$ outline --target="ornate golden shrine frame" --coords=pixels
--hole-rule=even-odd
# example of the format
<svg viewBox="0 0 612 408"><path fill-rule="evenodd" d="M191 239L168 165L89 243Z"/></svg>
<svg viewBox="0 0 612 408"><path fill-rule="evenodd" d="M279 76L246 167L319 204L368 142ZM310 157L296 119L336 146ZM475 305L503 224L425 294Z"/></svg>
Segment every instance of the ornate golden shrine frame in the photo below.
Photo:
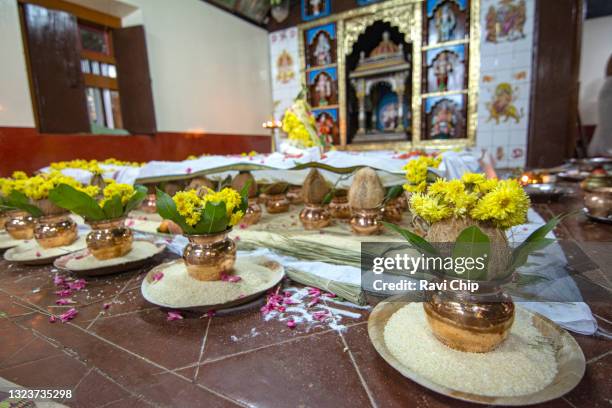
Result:
<svg viewBox="0 0 612 408"><path fill-rule="evenodd" d="M478 93L480 70L480 0L470 0L469 40L458 40L446 43L443 45L469 44L468 90L421 94L422 52L432 47L422 45L424 0L390 0L368 6L361 7L311 22L298 25L298 34L301 80L302 86L306 86L306 73L304 35L305 30L331 22L336 22L337 64L339 103L338 110L340 141L339 149L358 150L373 150L378 149L407 150L415 147L448 148L471 146L475 144L477 121ZM346 107L346 80L345 57L352 51L352 47L360 35L365 32L366 28L378 20L390 23L403 33L407 42L412 44L412 142L392 142L347 144ZM467 138L443 140L421 140L422 106L423 97L431 96L459 94L467 94L468 100L466 123L467 127Z"/></svg>

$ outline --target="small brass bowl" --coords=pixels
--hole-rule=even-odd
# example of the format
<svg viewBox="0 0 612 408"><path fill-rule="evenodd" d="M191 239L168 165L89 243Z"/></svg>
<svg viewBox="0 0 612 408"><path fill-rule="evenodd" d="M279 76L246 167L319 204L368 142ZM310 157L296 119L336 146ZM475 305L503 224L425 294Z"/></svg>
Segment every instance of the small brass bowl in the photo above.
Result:
<svg viewBox="0 0 612 408"><path fill-rule="evenodd" d="M285 194L277 194L268 196L266 203L266 208L268 212L273 214L286 212L289 211L290 203Z"/></svg>
<svg viewBox="0 0 612 408"><path fill-rule="evenodd" d="M241 221L242 224L249 225L257 224L260 220L262 215L262 210L261 206L257 203L257 199L251 197L248 201L249 204Z"/></svg>
<svg viewBox="0 0 612 408"><path fill-rule="evenodd" d="M34 234L35 218L26 212L19 210L14 210L7 213L7 220L5 224L5 228L7 232L13 239L20 240L27 240L33 238Z"/></svg>
<svg viewBox="0 0 612 408"><path fill-rule="evenodd" d="M232 229L229 229L223 232L214 234L190 235L185 235L189 241L183 252L183 256L189 275L193 278L202 281L217 281L222 279L222 274L232 271L236 258L236 243L227 236Z"/></svg>
<svg viewBox="0 0 612 408"><path fill-rule="evenodd" d="M590 216L604 218L609 218L612 214L612 187L600 187L586 190L584 198L585 206Z"/></svg>
<svg viewBox="0 0 612 408"><path fill-rule="evenodd" d="M302 191L302 187L293 186L289 187L288 191L286 195L286 196L290 203L295 205L304 203L303 202Z"/></svg>
<svg viewBox="0 0 612 408"><path fill-rule="evenodd" d="M370 209L358 209L352 208L352 215L350 223L353 232L359 235L372 235L379 234L382 230L383 226L381 222L382 218L380 208Z"/></svg>
<svg viewBox="0 0 612 408"><path fill-rule="evenodd" d="M383 220L393 223L399 222L402 220L403 212L402 206L399 197L394 199L389 200L381 209Z"/></svg>
<svg viewBox="0 0 612 408"><path fill-rule="evenodd" d="M97 259L102 260L120 257L125 255L130 252L132 248L133 236L131 229L124 225L125 218L111 220L93 221L88 222L92 229L86 238L86 244L91 254Z"/></svg>
<svg viewBox="0 0 612 408"><path fill-rule="evenodd" d="M62 215L58 215L44 216L37 219L34 229L34 237L40 246L46 249L56 247L67 246L73 243L77 238L77 224L70 218L68 214L64 214Z"/></svg>
<svg viewBox="0 0 612 408"><path fill-rule="evenodd" d="M334 196L329 205L329 211L332 217L338 219L351 219L351 211L347 196L345 195Z"/></svg>
<svg viewBox="0 0 612 408"><path fill-rule="evenodd" d="M299 215L300 220L306 230L315 230L323 228L327 226L331 223L331 216L329 212L325 206L320 204L305 204Z"/></svg>

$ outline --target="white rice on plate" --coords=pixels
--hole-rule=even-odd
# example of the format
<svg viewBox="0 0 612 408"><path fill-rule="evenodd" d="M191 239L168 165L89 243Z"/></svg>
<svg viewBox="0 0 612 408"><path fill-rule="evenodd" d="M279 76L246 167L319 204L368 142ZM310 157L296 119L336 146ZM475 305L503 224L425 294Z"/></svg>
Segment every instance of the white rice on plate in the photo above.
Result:
<svg viewBox="0 0 612 408"><path fill-rule="evenodd" d="M544 337L532 323L531 314L516 308L515 320L508 338L494 350L488 353L468 353L449 348L436 339L430 329L421 303L410 303L400 309L391 316L384 329L384 339L388 349L402 364L431 381L457 391L492 397L507 397L527 395L541 390L553 381L557 373L557 366L554 347L550 340Z"/></svg>

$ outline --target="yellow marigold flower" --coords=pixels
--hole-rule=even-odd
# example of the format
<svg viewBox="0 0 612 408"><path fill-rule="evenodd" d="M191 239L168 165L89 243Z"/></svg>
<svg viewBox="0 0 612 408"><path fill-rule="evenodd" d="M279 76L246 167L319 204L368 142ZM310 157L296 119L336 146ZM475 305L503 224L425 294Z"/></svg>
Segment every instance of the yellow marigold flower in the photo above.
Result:
<svg viewBox="0 0 612 408"><path fill-rule="evenodd" d="M441 158L436 158L425 156L420 156L417 158L409 161L403 168L406 172L406 179L408 180L408 184L417 186L426 181L428 172L428 168L438 168L441 161ZM404 187L407 191L413 191L413 190L406 188L406 184Z"/></svg>
<svg viewBox="0 0 612 408"><path fill-rule="evenodd" d="M231 217L233 210L239 206L241 202L241 197L239 193L235 190L231 188L227 187L218 192L209 189L209 191L203 198L204 202L210 202L215 203L224 202L226 207L228 217Z"/></svg>
<svg viewBox="0 0 612 408"><path fill-rule="evenodd" d="M504 180L498 182L496 187L482 197L473 209L470 214L474 219L482 221L489 221L499 228L506 229L516 225L520 225L526 221L527 211L530 205L529 198L520 185L517 180Z"/></svg>
<svg viewBox="0 0 612 408"><path fill-rule="evenodd" d="M107 201L111 199L115 196L119 196L121 200L122 205L125 205L134 194L134 187L129 184L120 183L116 183L107 184L103 191L103 199L99 202L102 207Z"/></svg>
<svg viewBox="0 0 612 408"><path fill-rule="evenodd" d="M426 181L422 181L421 183L415 185L407 183L403 185L404 190L414 193L421 193L426 191L427 185Z"/></svg>
<svg viewBox="0 0 612 408"><path fill-rule="evenodd" d="M22 171L16 171L12 173L12 178L16 180L20 180L27 179L28 177L26 173Z"/></svg>
<svg viewBox="0 0 612 408"><path fill-rule="evenodd" d="M242 218L244 214L242 210L238 210L238 211L234 213L230 216L230 220L229 225L232 226L236 225Z"/></svg>
<svg viewBox="0 0 612 408"><path fill-rule="evenodd" d="M492 190L496 187L498 183L498 179L487 179L487 180L477 186L477 190L481 193L486 193Z"/></svg>
<svg viewBox="0 0 612 408"><path fill-rule="evenodd" d="M176 205L178 213L184 218L186 223L194 227L199 221L201 217L201 213L204 207L205 202L197 194L194 189L187 191L178 191L172 198Z"/></svg>
<svg viewBox="0 0 612 408"><path fill-rule="evenodd" d="M419 193L412 194L410 201L411 209L414 214L419 216L429 223L434 223L450 217L452 214L451 208L441 203L440 197L430 196Z"/></svg>
<svg viewBox="0 0 612 408"><path fill-rule="evenodd" d="M477 185L479 185L483 183L487 180L485 175L481 173L464 173L462 177L461 176L461 181L466 184Z"/></svg>

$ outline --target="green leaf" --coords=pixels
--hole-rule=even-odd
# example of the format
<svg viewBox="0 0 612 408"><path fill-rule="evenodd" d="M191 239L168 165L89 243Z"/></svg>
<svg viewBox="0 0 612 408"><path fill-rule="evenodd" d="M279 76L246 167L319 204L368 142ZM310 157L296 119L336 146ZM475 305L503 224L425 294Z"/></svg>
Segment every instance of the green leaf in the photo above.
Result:
<svg viewBox="0 0 612 408"><path fill-rule="evenodd" d="M193 227L186 223L184 218L179 214L176 208L176 205L172 199L168 194L161 190L157 188L156 195L156 206L158 214L163 218L174 222L181 227L184 233L189 234L196 233Z"/></svg>
<svg viewBox="0 0 612 408"><path fill-rule="evenodd" d="M125 205L124 214L128 214L139 206L148 194L148 190L145 186L139 185L135 185L135 192Z"/></svg>
<svg viewBox="0 0 612 408"><path fill-rule="evenodd" d="M85 193L65 184L61 184L49 192L49 198L55 205L68 210L83 217L87 220L95 221L104 220L106 216L104 212L100 207L96 200Z"/></svg>
<svg viewBox="0 0 612 408"><path fill-rule="evenodd" d="M530 254L535 251L540 250L551 244L555 239L546 238L546 235L556 227L565 216L564 214L553 218L530 234L521 245L520 245L512 252L512 261L509 268L509 273L519 268L525 264Z"/></svg>
<svg viewBox="0 0 612 408"><path fill-rule="evenodd" d="M248 179L240 191L241 201L239 208L244 214L245 212L248 207L248 196L250 187L252 183L252 179Z"/></svg>
<svg viewBox="0 0 612 408"><path fill-rule="evenodd" d="M226 207L224 202L215 203L211 202L207 202L203 212L201 220L194 227L197 233L203 233L207 234L221 232L228 228L229 220Z"/></svg>
<svg viewBox="0 0 612 408"><path fill-rule="evenodd" d="M452 252L452 258L456 266L459 258L464 258L463 263L467 259L477 260L479 258L484 258L484 268L477 268L475 264L474 267L470 268L465 267L465 271L461 273L457 272L456 268L452 272L453 275L464 278L476 280L482 280L487 278L487 265L490 258L491 246L489 237L485 234L476 226L470 226L461 231L456 240Z"/></svg>
<svg viewBox="0 0 612 408"><path fill-rule="evenodd" d="M9 206L17 208L25 211L35 217L39 217L43 215L43 212L36 206L31 204L28 198L23 193L16 191L12 191L9 195L7 199Z"/></svg>
<svg viewBox="0 0 612 408"><path fill-rule="evenodd" d="M121 217L123 214L123 206L121 200L120 195L116 194L105 202L102 208L105 214L108 219L113 219Z"/></svg>
<svg viewBox="0 0 612 408"><path fill-rule="evenodd" d="M437 250L428 242L424 239L418 235L408 230L402 228L394 224L389 223L383 221L382 223L388 228L393 230L401 235L415 248L419 250L425 254L432 255L439 255Z"/></svg>
<svg viewBox="0 0 612 408"><path fill-rule="evenodd" d="M398 185L391 187L387 192L384 201L386 202L392 199L396 198L400 196L404 190L402 185Z"/></svg>
<svg viewBox="0 0 612 408"><path fill-rule="evenodd" d="M322 202L323 205L329 204L333 199L335 195L335 189L332 188L327 194L323 197Z"/></svg>

